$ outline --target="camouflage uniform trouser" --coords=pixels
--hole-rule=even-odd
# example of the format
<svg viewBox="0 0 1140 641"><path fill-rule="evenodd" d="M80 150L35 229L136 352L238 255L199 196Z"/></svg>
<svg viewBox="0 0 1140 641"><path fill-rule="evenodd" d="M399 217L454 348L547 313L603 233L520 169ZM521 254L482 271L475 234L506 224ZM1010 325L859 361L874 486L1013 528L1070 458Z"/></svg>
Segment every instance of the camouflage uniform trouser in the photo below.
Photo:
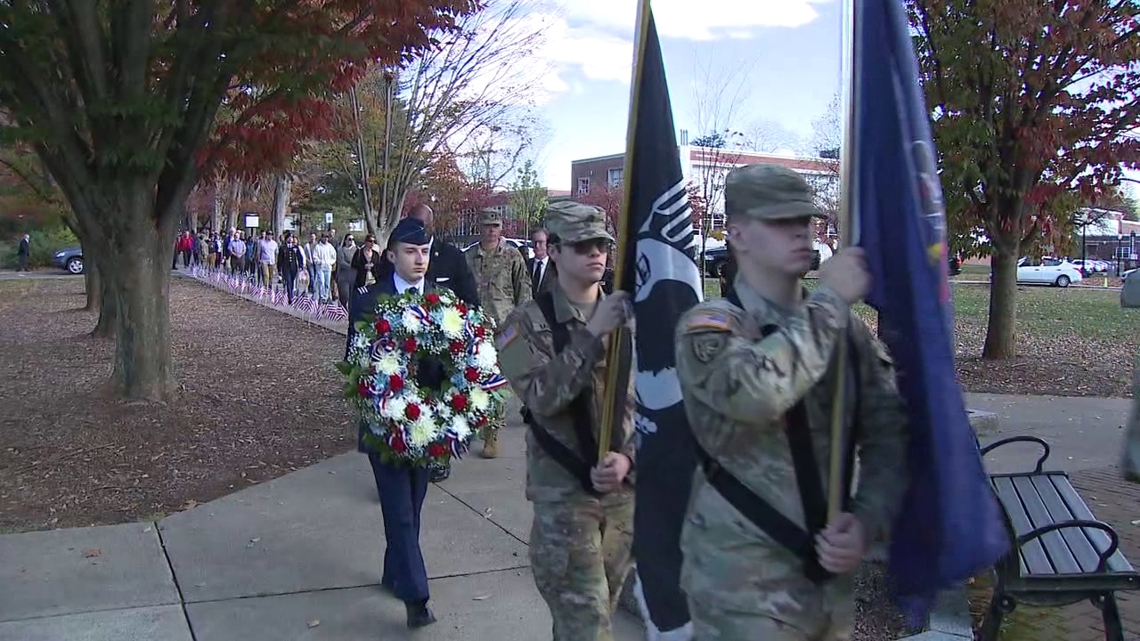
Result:
<svg viewBox="0 0 1140 641"><path fill-rule="evenodd" d="M726 611L715 604L701 602L689 597L688 602L693 628L693 641L849 641L852 637L852 628L846 622L819 630L807 631L775 619L758 614Z"/></svg>
<svg viewBox="0 0 1140 641"><path fill-rule="evenodd" d="M553 641L612 641L611 619L625 580L632 566L631 547L632 542L634 503L632 495L598 500L582 500L571 502L535 502L529 550L531 566L537 588L550 608L553 624Z"/></svg>

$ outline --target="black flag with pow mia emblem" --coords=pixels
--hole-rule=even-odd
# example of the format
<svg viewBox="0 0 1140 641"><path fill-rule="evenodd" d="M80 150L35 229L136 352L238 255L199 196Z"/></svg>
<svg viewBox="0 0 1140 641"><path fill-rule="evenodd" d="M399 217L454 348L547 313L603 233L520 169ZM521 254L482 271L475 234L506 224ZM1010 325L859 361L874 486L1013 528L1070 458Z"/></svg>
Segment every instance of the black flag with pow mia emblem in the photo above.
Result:
<svg viewBox="0 0 1140 641"><path fill-rule="evenodd" d="M635 335L638 450L634 547L643 613L651 632L678 630L690 622L687 605L679 584L682 557L679 540L696 460L675 368L674 331L681 315L702 300L703 283L695 258L697 244L678 151L660 44L650 11L634 86L636 111L631 120L635 132L627 148L626 183L630 200L620 224L626 236L620 288L632 294L636 319Z"/></svg>

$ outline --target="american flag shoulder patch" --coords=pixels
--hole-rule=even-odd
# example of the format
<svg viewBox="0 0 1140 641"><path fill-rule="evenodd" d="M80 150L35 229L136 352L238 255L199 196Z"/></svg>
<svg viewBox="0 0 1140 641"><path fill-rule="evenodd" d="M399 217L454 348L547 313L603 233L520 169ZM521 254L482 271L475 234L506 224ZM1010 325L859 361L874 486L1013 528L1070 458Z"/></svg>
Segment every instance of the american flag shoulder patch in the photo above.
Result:
<svg viewBox="0 0 1140 641"><path fill-rule="evenodd" d="M732 331L733 323L729 316L723 312L710 310L695 313L686 319L685 330L693 330Z"/></svg>
<svg viewBox="0 0 1140 641"><path fill-rule="evenodd" d="M519 334L514 326L508 326L501 334L498 341L498 347L500 350L508 345L518 338Z"/></svg>

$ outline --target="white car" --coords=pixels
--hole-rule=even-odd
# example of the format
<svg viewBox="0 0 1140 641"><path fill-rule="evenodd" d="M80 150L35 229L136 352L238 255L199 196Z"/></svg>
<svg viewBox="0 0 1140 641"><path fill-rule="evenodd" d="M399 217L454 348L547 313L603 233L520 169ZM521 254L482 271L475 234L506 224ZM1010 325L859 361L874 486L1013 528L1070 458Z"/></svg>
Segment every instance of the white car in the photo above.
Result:
<svg viewBox="0 0 1140 641"><path fill-rule="evenodd" d="M1046 284L1061 287L1068 287L1071 283L1080 282L1083 278L1080 269L1066 260L1051 259L1039 260L1023 257L1017 263L1017 282L1027 284Z"/></svg>

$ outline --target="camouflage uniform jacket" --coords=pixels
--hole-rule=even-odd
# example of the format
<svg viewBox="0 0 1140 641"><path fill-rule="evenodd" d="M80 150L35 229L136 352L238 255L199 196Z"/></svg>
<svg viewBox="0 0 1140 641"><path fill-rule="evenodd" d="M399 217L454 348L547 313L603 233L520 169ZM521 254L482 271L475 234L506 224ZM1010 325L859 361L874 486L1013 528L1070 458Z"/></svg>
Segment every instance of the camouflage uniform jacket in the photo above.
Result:
<svg viewBox="0 0 1140 641"><path fill-rule="evenodd" d="M536 300L528 301L514 311L507 319L499 338L499 359L501 370L522 402L533 414L539 425L573 451L579 451L569 407L571 402L589 385L594 387L594 436L598 436L598 420L601 416L606 375L605 364L608 340L595 337L585 327L587 320L567 300L560 287L555 286L552 292L556 322L569 325L570 340L561 353L555 355L552 332ZM527 429L527 498L532 501L594 500L583 490L579 481L542 449ZM624 444L620 451L635 463L633 415L635 407L635 391L631 375L625 412L615 428L615 440ZM621 488L607 495L604 501L632 499L634 471L632 466L626 482Z"/></svg>
<svg viewBox="0 0 1140 641"><path fill-rule="evenodd" d="M844 301L824 285L816 289L793 310L782 310L764 299L738 277L734 285L744 310L722 299L703 303L684 314L677 328L677 367L687 414L694 435L701 447L754 493L803 528L804 518L783 416L804 397L817 461L826 493L830 445L830 417L837 367L832 357L836 344L850 334L852 340L847 363L859 362L860 390L848 384L848 409L856 392L860 395L859 476L851 510L866 526L868 545L889 528L900 507L907 484L906 458L907 442L905 409L896 388L892 361L885 350ZM693 596L716 597L721 607L761 614L804 628L818 622L831 607L826 602L850 600L851 575L825 583L824 593L803 576L802 562L733 508L697 469L682 538L685 561L681 585ZM762 339L764 326L775 326L778 330Z"/></svg>
<svg viewBox="0 0 1140 641"><path fill-rule="evenodd" d="M524 259L519 251L505 242L501 242L498 247L488 252L483 250L481 245L477 244L466 252L466 259L479 287L479 299L485 311L495 319L497 326L501 326L507 317L515 307L531 299L531 289L530 278Z"/></svg>

